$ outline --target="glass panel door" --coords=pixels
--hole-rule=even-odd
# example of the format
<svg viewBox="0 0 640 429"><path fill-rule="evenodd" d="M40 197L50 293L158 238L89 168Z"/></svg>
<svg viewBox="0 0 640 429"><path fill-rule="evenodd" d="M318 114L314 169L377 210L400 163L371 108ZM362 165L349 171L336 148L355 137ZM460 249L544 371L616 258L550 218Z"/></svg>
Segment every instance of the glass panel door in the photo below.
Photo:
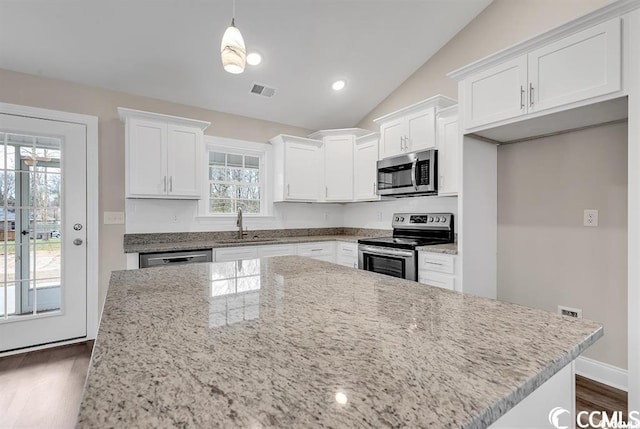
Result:
<svg viewBox="0 0 640 429"><path fill-rule="evenodd" d="M86 232L84 228L86 216L86 130L85 125L0 114L0 352L86 336Z"/></svg>

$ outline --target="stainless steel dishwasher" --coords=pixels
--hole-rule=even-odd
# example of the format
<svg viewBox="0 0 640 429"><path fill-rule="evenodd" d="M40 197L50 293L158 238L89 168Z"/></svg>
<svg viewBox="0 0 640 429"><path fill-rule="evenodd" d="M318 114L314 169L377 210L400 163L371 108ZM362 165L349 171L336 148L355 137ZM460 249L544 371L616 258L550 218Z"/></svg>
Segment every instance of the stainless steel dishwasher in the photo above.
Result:
<svg viewBox="0 0 640 429"><path fill-rule="evenodd" d="M203 249L201 250L178 251L166 252L140 253L139 256L139 267L142 268L195 263L204 262L212 262L212 249Z"/></svg>

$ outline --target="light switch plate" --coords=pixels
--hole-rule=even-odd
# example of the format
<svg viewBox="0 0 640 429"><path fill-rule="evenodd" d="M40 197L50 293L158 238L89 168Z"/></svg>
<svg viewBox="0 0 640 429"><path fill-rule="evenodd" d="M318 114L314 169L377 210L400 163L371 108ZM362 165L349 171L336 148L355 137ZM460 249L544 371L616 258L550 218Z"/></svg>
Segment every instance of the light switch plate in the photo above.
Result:
<svg viewBox="0 0 640 429"><path fill-rule="evenodd" d="M125 216L124 212L113 212L105 211L103 215L104 218L103 221L105 225L110 224L117 225L121 225L125 223Z"/></svg>
<svg viewBox="0 0 640 429"><path fill-rule="evenodd" d="M584 212L584 226L591 227L597 227L598 225L598 210L596 209L585 209Z"/></svg>

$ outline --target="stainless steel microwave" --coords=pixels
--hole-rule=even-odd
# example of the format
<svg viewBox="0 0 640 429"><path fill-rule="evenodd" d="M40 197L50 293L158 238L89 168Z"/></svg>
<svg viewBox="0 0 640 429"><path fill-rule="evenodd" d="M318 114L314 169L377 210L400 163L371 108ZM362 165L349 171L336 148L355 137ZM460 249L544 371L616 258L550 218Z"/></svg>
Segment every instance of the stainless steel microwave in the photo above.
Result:
<svg viewBox="0 0 640 429"><path fill-rule="evenodd" d="M427 195L433 195L437 193L437 149L429 149L431 150L418 151L384 159L377 162L377 186L379 195L397 197Z"/></svg>

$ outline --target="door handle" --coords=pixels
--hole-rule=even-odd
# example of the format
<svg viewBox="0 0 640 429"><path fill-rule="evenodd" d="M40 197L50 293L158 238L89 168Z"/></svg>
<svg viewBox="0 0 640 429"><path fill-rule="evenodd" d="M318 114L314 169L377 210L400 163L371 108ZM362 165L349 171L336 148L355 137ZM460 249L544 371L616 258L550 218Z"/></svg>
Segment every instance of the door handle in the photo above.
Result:
<svg viewBox="0 0 640 429"><path fill-rule="evenodd" d="M29 231L27 230L22 230L21 233L23 236L29 235Z"/></svg>
<svg viewBox="0 0 640 429"><path fill-rule="evenodd" d="M416 191L418 190L418 186L416 178L416 169L418 160L419 159L415 158L412 164L411 173L412 179L412 183Z"/></svg>
<svg viewBox="0 0 640 429"><path fill-rule="evenodd" d="M73 240L73 244L77 246L79 246L83 244L83 240L79 238L77 238Z"/></svg>

